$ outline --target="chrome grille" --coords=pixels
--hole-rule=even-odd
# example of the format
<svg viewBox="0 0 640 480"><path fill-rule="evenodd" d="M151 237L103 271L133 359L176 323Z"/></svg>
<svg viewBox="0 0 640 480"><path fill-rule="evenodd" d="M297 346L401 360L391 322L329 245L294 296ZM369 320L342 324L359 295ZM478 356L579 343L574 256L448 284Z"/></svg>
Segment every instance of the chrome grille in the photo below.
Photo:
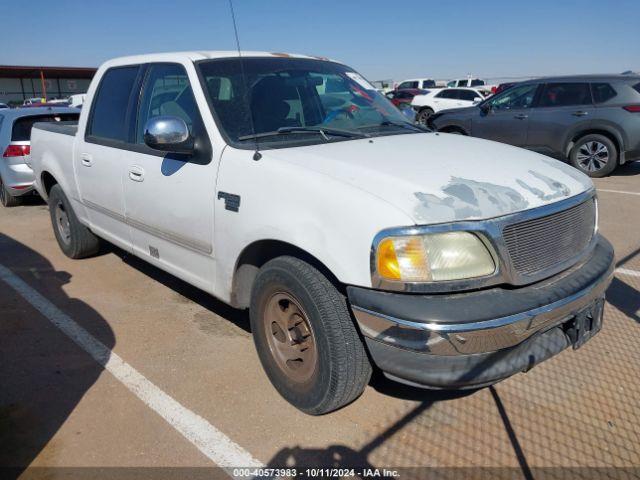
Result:
<svg viewBox="0 0 640 480"><path fill-rule="evenodd" d="M503 228L503 235L513 267L520 275L533 275L560 263L567 261L581 253L591 241L595 226L595 199L590 199L566 210L542 217L528 220L509 225Z"/></svg>

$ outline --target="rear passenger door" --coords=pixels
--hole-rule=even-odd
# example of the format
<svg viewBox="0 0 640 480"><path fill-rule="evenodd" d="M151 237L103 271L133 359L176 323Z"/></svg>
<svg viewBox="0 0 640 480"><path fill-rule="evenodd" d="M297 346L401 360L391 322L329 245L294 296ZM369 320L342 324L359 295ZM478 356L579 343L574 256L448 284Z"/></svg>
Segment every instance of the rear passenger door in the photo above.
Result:
<svg viewBox="0 0 640 480"><path fill-rule="evenodd" d="M216 163L212 161L212 146L194 95L193 86L197 80L193 71L193 84L184 66L177 63L159 63L147 65L138 106L134 137L126 164L126 175L123 180L126 206L126 215L132 231L134 253L183 279L211 292L214 269L213 264L213 222L215 195ZM145 124L150 119L159 116L174 116L184 120L195 140L195 155L189 156L156 151L145 145L143 138Z"/></svg>
<svg viewBox="0 0 640 480"><path fill-rule="evenodd" d="M528 147L537 151L555 156L564 156L566 146L574 133L588 128L594 113L594 109L589 82L558 82L556 83L548 83L543 86L537 105L532 109L529 128Z"/></svg>
<svg viewBox="0 0 640 480"><path fill-rule="evenodd" d="M84 142L79 142L74 157L74 164L81 202L86 206L91 227L97 234L127 250L131 250L131 238L125 215L125 203L122 187L129 154L128 148L132 116L132 109L139 91L140 67L136 65L111 68L104 73L94 95L86 128Z"/></svg>

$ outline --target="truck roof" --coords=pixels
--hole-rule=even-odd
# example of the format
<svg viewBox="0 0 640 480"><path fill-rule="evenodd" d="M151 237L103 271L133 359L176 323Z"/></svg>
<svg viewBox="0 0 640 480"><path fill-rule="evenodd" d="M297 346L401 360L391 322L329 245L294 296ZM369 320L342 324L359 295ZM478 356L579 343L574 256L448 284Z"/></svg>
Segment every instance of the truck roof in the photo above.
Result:
<svg viewBox="0 0 640 480"><path fill-rule="evenodd" d="M239 53L236 49L231 51L195 51L173 52L146 54L114 58L104 63L104 67L133 64L157 62L170 61L181 61L188 60L193 62L197 61L210 59L239 57ZM240 51L241 57L284 57L314 59L335 62L335 60L320 56L316 56L288 53L256 51Z"/></svg>

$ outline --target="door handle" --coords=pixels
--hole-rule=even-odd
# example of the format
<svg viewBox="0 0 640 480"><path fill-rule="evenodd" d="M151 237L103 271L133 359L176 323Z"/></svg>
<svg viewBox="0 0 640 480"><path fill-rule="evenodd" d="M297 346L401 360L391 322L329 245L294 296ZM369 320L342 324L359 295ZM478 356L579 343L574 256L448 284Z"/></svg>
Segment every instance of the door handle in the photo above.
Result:
<svg viewBox="0 0 640 480"><path fill-rule="evenodd" d="M132 166L129 170L129 178L133 181L140 182L144 181L144 171L141 167L137 166Z"/></svg>
<svg viewBox="0 0 640 480"><path fill-rule="evenodd" d="M574 111L572 115L575 116L580 117L589 115L588 114L588 112L584 111L576 111L575 113Z"/></svg>
<svg viewBox="0 0 640 480"><path fill-rule="evenodd" d="M83 153L81 155L81 161L82 165L87 167L91 167L93 163L91 154Z"/></svg>
<svg viewBox="0 0 640 480"><path fill-rule="evenodd" d="M520 120L524 120L528 118L528 115L524 114L518 114L514 116L514 118Z"/></svg>

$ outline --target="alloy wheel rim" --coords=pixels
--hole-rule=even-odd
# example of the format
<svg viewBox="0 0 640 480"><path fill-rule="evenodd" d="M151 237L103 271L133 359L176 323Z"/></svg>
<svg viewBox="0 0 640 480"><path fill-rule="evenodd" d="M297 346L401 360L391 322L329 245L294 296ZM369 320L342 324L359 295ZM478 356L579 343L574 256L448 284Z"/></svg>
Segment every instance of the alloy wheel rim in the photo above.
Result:
<svg viewBox="0 0 640 480"><path fill-rule="evenodd" d="M419 123L423 124L421 125L426 125L427 123L428 118L431 116L429 112L427 111L423 111L419 116Z"/></svg>
<svg viewBox="0 0 640 480"><path fill-rule="evenodd" d="M69 220L68 215L64 208L64 205L60 202L56 203L55 213L56 225L61 238L65 244L69 244L71 239L71 233Z"/></svg>
<svg viewBox="0 0 640 480"><path fill-rule="evenodd" d="M606 145L600 142L594 141L590 141L579 147L577 158L578 163L582 169L588 172L595 172L600 170L606 166L609 161L609 151Z"/></svg>
<svg viewBox="0 0 640 480"><path fill-rule="evenodd" d="M289 293L279 292L272 295L267 302L263 318L269 349L273 358L278 366L288 378L297 383L302 383L310 379L315 371L318 357L315 336L307 315L297 299Z"/></svg>

